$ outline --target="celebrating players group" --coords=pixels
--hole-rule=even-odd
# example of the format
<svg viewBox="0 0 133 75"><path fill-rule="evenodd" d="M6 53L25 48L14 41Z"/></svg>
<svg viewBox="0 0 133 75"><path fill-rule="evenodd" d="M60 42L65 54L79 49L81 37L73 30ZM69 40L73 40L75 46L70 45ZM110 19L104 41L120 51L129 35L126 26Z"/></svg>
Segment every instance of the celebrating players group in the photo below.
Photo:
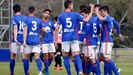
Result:
<svg viewBox="0 0 133 75"><path fill-rule="evenodd" d="M62 43L61 49L64 61L64 65L66 69L67 75L72 75L71 71L69 57L71 51L71 53L74 59L74 65L77 75L101 75L100 66L100 62L104 62L104 75L119 75L119 69L111 58L111 54L113 45L113 35L114 25L117 30L118 36L119 36L121 41L125 40L121 33L119 24L114 18L109 15L109 7L107 6L103 6L96 4L90 4L90 6L81 5L79 11L80 12L73 12L73 2L69 0L66 0L64 3L65 11L59 14L59 15L56 23L49 19L51 13L52 13L50 9L45 9L42 14L42 19L37 18L35 15L35 8L34 6L30 6L28 10L28 16L25 16L21 14L21 8L19 4L17 4L13 6L14 14L15 14L13 18L12 19L12 29L13 29L12 33L13 33L12 37L11 50L10 71L10 75L14 75L15 59L17 52L20 51L22 55L23 59L24 73L25 75L29 75L29 59L30 53L34 53L35 60L38 71L38 75L50 75L49 67L51 64L54 57L54 53L56 52L55 48L58 47L59 39L60 41L61 39ZM40 58L40 53L44 54L43 55L43 61ZM45 68L43 70L42 67L42 61L44 64ZM60 33L62 34L60 39L59 37L58 39Z"/></svg>

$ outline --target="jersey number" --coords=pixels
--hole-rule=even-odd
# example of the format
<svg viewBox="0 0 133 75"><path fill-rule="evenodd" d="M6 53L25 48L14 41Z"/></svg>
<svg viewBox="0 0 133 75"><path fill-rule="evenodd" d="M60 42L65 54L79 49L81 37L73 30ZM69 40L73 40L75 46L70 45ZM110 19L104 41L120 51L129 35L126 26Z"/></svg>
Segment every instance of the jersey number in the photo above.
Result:
<svg viewBox="0 0 133 75"><path fill-rule="evenodd" d="M37 28L37 22L36 21L32 21L32 25L33 25L32 29L34 32Z"/></svg>
<svg viewBox="0 0 133 75"><path fill-rule="evenodd" d="M83 29L83 22L80 22L80 31L84 30Z"/></svg>
<svg viewBox="0 0 133 75"><path fill-rule="evenodd" d="M96 23L93 23L93 29L94 33L97 33L97 30Z"/></svg>
<svg viewBox="0 0 133 75"><path fill-rule="evenodd" d="M69 28L73 27L72 26L71 18L66 18L66 23L67 23L66 27Z"/></svg>
<svg viewBox="0 0 133 75"><path fill-rule="evenodd" d="M24 22L20 21L19 22L20 26L19 27L20 32L22 30L24 30Z"/></svg>

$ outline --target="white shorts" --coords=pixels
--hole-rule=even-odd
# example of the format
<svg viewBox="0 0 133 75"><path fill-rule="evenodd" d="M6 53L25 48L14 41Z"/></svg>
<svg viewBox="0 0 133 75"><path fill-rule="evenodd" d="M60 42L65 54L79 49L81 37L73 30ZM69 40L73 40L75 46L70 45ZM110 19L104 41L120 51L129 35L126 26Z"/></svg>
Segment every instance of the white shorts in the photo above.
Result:
<svg viewBox="0 0 133 75"><path fill-rule="evenodd" d="M86 57L89 57L91 59L96 57L97 46L86 46L86 49L84 53Z"/></svg>
<svg viewBox="0 0 133 75"><path fill-rule="evenodd" d="M19 53L23 53L23 45L18 46L15 42L12 42L11 45L11 51L10 49L11 53L17 53L15 54Z"/></svg>
<svg viewBox="0 0 133 75"><path fill-rule="evenodd" d="M62 52L70 52L70 48L72 52L79 52L80 51L79 46L79 41L76 40L74 41L62 42Z"/></svg>
<svg viewBox="0 0 133 75"><path fill-rule="evenodd" d="M112 42L106 42L108 43L102 42L101 45L101 52L104 56L105 57L111 57L111 55L113 44Z"/></svg>
<svg viewBox="0 0 133 75"><path fill-rule="evenodd" d="M100 51L100 44L98 44L95 52L97 55Z"/></svg>
<svg viewBox="0 0 133 75"><path fill-rule="evenodd" d="M23 53L27 54L34 53L40 53L41 51L41 49L40 45L26 45L28 46L24 47L24 49Z"/></svg>
<svg viewBox="0 0 133 75"><path fill-rule="evenodd" d="M55 48L54 43L49 43L51 44L42 44L42 53L54 53L55 52Z"/></svg>
<svg viewBox="0 0 133 75"><path fill-rule="evenodd" d="M83 45L82 52L84 55L86 53L87 47L86 45Z"/></svg>

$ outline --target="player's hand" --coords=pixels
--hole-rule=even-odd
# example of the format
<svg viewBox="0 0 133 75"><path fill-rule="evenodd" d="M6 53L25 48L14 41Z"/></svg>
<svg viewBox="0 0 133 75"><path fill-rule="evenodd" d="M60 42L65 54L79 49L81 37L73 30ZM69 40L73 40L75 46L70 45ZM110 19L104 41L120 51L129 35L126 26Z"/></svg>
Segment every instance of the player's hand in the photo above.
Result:
<svg viewBox="0 0 133 75"><path fill-rule="evenodd" d="M86 39L84 39L83 42L84 45L86 45Z"/></svg>
<svg viewBox="0 0 133 75"><path fill-rule="evenodd" d="M26 47L26 41L24 41L23 44L24 47Z"/></svg>
<svg viewBox="0 0 133 75"><path fill-rule="evenodd" d="M121 41L124 41L124 36L121 34L119 34L119 37Z"/></svg>
<svg viewBox="0 0 133 75"><path fill-rule="evenodd" d="M20 44L22 43L19 43L16 39L15 41L18 46L22 45Z"/></svg>
<svg viewBox="0 0 133 75"><path fill-rule="evenodd" d="M94 10L94 4L90 4L91 10L92 14Z"/></svg>

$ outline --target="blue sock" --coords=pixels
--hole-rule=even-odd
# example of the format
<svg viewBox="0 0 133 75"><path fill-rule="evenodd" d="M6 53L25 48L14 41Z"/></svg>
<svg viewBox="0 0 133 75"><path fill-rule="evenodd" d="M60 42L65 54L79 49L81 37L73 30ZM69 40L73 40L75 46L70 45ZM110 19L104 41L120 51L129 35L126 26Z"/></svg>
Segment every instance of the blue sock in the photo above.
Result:
<svg viewBox="0 0 133 75"><path fill-rule="evenodd" d="M79 72L77 63L76 63L74 59L74 65L77 75L78 75Z"/></svg>
<svg viewBox="0 0 133 75"><path fill-rule="evenodd" d="M98 65L98 70L100 73L101 75L100 65L100 61L98 60L100 59L96 60L96 64Z"/></svg>
<svg viewBox="0 0 133 75"><path fill-rule="evenodd" d="M112 71L109 67L108 73L109 75L113 75Z"/></svg>
<svg viewBox="0 0 133 75"><path fill-rule="evenodd" d="M49 72L49 61L50 60L46 59L44 61L45 68L44 69L45 72Z"/></svg>
<svg viewBox="0 0 133 75"><path fill-rule="evenodd" d="M29 60L27 59L23 59L23 62L25 75L28 75L29 69Z"/></svg>
<svg viewBox="0 0 133 75"><path fill-rule="evenodd" d="M14 71L15 63L15 59L11 59L10 62L10 74L13 75L14 75Z"/></svg>
<svg viewBox="0 0 133 75"><path fill-rule="evenodd" d="M96 75L100 75L100 72L97 64L92 64L92 68L94 72Z"/></svg>
<svg viewBox="0 0 133 75"><path fill-rule="evenodd" d="M108 64L105 60L104 62L104 75L107 75L108 73L108 68L109 70Z"/></svg>
<svg viewBox="0 0 133 75"><path fill-rule="evenodd" d="M119 75L117 68L114 62L115 61L110 60L109 62L108 60L109 68L111 68L111 69L114 73L115 75Z"/></svg>
<svg viewBox="0 0 133 75"><path fill-rule="evenodd" d="M37 69L38 67L38 72L41 72L42 70L42 63L40 58L39 58L34 61L36 61Z"/></svg>
<svg viewBox="0 0 133 75"><path fill-rule="evenodd" d="M85 65L85 74L87 74L87 75L91 73L92 71L92 64L90 62L86 62Z"/></svg>
<svg viewBox="0 0 133 75"><path fill-rule="evenodd" d="M69 57L67 56L62 57L64 58L64 65L67 71L67 75L71 75L71 71L70 66Z"/></svg>
<svg viewBox="0 0 133 75"><path fill-rule="evenodd" d="M51 65L52 61L52 59L49 59L49 67Z"/></svg>
<svg viewBox="0 0 133 75"><path fill-rule="evenodd" d="M82 60L82 66L84 75L86 73L85 70L85 62L86 61Z"/></svg>
<svg viewBox="0 0 133 75"><path fill-rule="evenodd" d="M75 62L75 63L79 64L77 65L78 67L79 72L82 72L83 71L82 66L82 62L80 56L81 55L76 55L74 56Z"/></svg>

